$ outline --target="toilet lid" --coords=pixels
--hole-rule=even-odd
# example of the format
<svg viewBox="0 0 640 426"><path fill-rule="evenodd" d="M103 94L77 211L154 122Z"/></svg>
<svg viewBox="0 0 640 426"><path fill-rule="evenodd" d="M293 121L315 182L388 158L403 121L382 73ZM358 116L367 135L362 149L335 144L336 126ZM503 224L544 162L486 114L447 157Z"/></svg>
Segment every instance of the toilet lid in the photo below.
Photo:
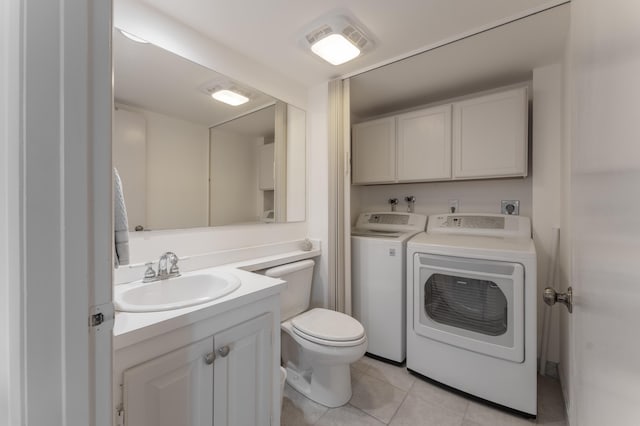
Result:
<svg viewBox="0 0 640 426"><path fill-rule="evenodd" d="M294 329L307 335L327 341L338 341L343 342L361 339L364 335L364 328L357 320L347 315L338 312L320 308L316 308L296 316L291 321Z"/></svg>

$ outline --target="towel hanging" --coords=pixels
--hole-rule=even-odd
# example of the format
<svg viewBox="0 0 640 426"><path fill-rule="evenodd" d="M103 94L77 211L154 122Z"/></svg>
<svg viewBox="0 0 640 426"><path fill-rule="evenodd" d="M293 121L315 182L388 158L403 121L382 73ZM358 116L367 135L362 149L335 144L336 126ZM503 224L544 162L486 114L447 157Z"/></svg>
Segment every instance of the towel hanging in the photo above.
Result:
<svg viewBox="0 0 640 426"><path fill-rule="evenodd" d="M114 190L114 244L115 248L114 263L116 268L120 265L125 265L129 264L129 228L122 183L121 179L116 168L113 168Z"/></svg>

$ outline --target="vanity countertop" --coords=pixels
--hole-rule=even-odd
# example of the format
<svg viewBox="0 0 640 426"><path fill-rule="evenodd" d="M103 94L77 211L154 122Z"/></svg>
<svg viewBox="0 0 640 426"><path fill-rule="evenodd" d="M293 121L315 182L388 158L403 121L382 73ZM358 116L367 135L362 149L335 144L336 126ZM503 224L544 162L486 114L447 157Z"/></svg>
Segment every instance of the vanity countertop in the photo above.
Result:
<svg viewBox="0 0 640 426"><path fill-rule="evenodd" d="M279 293L285 288L286 282L282 280L256 274L229 266L203 269L198 272L204 273L211 271L223 271L236 276L241 282L240 288L225 296L207 303L184 308L164 311L139 313L121 312L116 312L113 333L113 349L116 350L197 322L205 319ZM116 291L126 290L127 285L119 285Z"/></svg>

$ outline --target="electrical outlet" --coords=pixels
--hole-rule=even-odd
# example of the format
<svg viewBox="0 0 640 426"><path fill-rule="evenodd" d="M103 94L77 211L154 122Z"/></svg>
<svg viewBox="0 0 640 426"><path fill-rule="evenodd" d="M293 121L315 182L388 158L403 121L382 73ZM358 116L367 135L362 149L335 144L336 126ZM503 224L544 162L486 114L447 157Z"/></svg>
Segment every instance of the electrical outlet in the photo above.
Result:
<svg viewBox="0 0 640 426"><path fill-rule="evenodd" d="M458 213L459 211L459 200L457 199L450 199L448 200L449 208L449 213Z"/></svg>
<svg viewBox="0 0 640 426"><path fill-rule="evenodd" d="M519 215L519 200L501 200L501 213L505 215Z"/></svg>

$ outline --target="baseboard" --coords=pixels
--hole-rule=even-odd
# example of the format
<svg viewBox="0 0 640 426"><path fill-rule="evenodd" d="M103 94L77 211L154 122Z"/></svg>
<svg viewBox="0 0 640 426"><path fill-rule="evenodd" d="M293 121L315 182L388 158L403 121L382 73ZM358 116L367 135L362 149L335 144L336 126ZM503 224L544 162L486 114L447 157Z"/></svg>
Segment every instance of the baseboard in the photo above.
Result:
<svg viewBox="0 0 640 426"><path fill-rule="evenodd" d="M544 375L555 379L559 379L559 373L558 369L559 364L557 362L547 361L546 364L545 368ZM538 357L537 363L538 367L540 364L540 360Z"/></svg>

